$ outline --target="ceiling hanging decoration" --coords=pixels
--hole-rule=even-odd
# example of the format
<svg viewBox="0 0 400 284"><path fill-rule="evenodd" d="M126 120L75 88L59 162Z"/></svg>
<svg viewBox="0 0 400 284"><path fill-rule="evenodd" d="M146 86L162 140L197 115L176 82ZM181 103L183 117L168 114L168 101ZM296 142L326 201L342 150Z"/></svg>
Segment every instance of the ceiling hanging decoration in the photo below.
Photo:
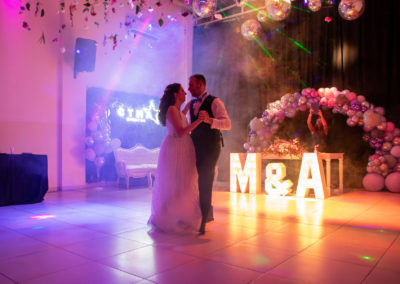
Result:
<svg viewBox="0 0 400 284"><path fill-rule="evenodd" d="M309 10L310 10L314 12L316 12L320 10L322 6L322 4L321 0L308 0L308 6Z"/></svg>
<svg viewBox="0 0 400 284"><path fill-rule="evenodd" d="M277 21L281 21L285 19L289 16L291 8L291 1L289 0L267 0L266 3L266 7L267 15L271 17L271 19Z"/></svg>
<svg viewBox="0 0 400 284"><path fill-rule="evenodd" d="M195 26L206 25L220 21L225 22L229 22L237 20L238 18L255 12L257 20L261 23L265 23L269 21L285 21L289 16L293 6L296 10L310 12L308 11L317 12L323 8L328 9L338 7L339 15L345 20L351 21L360 17L363 13L365 9L365 0L290 0L264 0L264 5L255 7L254 0L231 0L233 4L228 4L229 0L193 0L192 3L193 14L196 20ZM325 17L325 22L328 23L333 20L331 17ZM188 4L190 2L184 2Z"/></svg>
<svg viewBox="0 0 400 284"><path fill-rule="evenodd" d="M241 33L245 39L249 40L253 40L259 36L261 32L261 26L259 22L253 19L250 19L246 21L241 25Z"/></svg>
<svg viewBox="0 0 400 284"><path fill-rule="evenodd" d="M365 1L363 0L341 0L340 4L339 2L338 10L341 17L346 20L354 20L360 17L363 13L365 9Z"/></svg>
<svg viewBox="0 0 400 284"><path fill-rule="evenodd" d="M217 5L216 0L194 0L192 5L194 13L199 17L206 17L214 15L216 8Z"/></svg>

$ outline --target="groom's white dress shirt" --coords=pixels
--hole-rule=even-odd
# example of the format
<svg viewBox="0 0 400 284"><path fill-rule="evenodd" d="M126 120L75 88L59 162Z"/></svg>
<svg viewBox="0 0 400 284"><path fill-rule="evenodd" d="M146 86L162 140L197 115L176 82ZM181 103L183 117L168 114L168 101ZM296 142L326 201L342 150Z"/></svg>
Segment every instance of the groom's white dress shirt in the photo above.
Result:
<svg viewBox="0 0 400 284"><path fill-rule="evenodd" d="M213 121L211 125L211 128L215 129L224 130L229 130L231 127L231 121L229 117L225 108L224 104L221 99L217 98L216 97L213 101L211 106L213 115L214 116ZM198 99L200 100L198 100L194 103L193 108L195 115L197 115L199 111L200 106L201 106L205 99L209 94L205 91Z"/></svg>

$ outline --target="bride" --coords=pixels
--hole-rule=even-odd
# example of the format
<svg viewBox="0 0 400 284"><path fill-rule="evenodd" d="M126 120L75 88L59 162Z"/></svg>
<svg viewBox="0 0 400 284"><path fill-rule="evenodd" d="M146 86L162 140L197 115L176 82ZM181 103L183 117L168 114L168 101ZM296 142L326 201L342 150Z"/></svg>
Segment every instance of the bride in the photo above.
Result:
<svg viewBox="0 0 400 284"><path fill-rule="evenodd" d="M159 109L159 117L161 124L167 127L167 135L162 143L159 156L156 177L152 195L151 216L148 222L153 228L166 232L175 233L195 232L199 229L201 220L201 213L199 205L198 176L196 165L195 151L192 140L189 134L194 129L205 119L202 117L189 125L186 118L185 114L180 111L181 106L186 99L186 93L180 84L175 83L167 86L161 99Z"/></svg>

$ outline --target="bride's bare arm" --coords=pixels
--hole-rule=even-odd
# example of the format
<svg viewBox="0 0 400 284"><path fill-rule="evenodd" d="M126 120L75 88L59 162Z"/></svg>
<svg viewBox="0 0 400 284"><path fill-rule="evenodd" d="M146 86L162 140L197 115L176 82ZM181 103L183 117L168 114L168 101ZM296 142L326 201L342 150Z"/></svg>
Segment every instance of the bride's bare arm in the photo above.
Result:
<svg viewBox="0 0 400 284"><path fill-rule="evenodd" d="M182 127L181 118L178 108L174 106L170 106L168 109L167 114L167 120L169 120L172 124L179 138L180 137L187 134L188 134L199 125L202 121L202 119L198 119L191 124L186 127Z"/></svg>

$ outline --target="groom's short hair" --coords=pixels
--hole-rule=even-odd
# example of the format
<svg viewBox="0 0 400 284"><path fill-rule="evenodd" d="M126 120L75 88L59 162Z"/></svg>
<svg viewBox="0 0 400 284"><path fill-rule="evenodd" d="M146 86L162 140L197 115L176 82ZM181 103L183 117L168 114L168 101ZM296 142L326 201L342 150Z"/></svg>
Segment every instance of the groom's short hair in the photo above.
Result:
<svg viewBox="0 0 400 284"><path fill-rule="evenodd" d="M195 78L197 82L201 82L205 85L203 86L206 86L206 80L204 75L200 74L195 74L190 77L191 78Z"/></svg>

